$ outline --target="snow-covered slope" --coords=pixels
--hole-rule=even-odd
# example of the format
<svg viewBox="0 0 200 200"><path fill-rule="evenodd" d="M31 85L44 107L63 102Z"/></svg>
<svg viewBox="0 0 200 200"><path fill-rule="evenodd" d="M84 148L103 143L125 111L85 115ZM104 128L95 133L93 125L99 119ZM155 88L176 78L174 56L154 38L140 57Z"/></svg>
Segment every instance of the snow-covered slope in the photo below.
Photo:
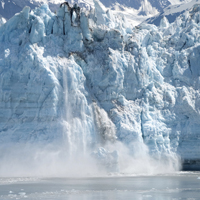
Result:
<svg viewBox="0 0 200 200"><path fill-rule="evenodd" d="M178 16L186 11L190 10L194 5L199 4L200 4L200 1L198 0L194 0L190 1L186 1L183 3L173 4L166 7L158 14L149 19L146 20L146 22L151 23L157 25L159 25L160 21L163 17L163 16L167 17L168 21L171 23L175 21L175 20Z"/></svg>
<svg viewBox="0 0 200 200"><path fill-rule="evenodd" d="M6 19L1 16L0 17L0 26L2 26L5 22L6 24Z"/></svg>
<svg viewBox="0 0 200 200"><path fill-rule="evenodd" d="M189 12L184 13L173 24L169 24L165 18L161 22L161 27L144 24L136 28L131 28L124 18L114 16L111 10L105 11L99 2L95 1L96 9L88 13L81 12L79 19L74 12L71 19L67 6L61 6L56 15L50 11L46 4L30 12L29 8L25 7L22 12L16 15L0 27L0 140L1 146L0 157L1 161L0 170L1 176L16 175L76 175L82 173L89 175L99 170L120 173L156 173L178 168L178 154L184 159L199 159L200 151L200 139L199 135L200 125L200 104L199 100L200 92L199 52L200 42L200 30L199 25L200 7L196 6ZM88 170L83 172L83 168Z"/></svg>

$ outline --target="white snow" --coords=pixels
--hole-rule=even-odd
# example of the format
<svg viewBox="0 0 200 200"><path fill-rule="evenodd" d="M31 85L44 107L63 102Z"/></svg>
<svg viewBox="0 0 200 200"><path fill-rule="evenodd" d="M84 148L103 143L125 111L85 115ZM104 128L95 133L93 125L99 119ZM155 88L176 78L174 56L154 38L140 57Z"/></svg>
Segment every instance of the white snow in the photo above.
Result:
<svg viewBox="0 0 200 200"><path fill-rule="evenodd" d="M165 15L169 15L170 14L182 12L190 9L195 5L198 4L200 4L200 0L194 0L186 2L176 5L171 4L173 5L171 6L169 6L166 8L164 10Z"/></svg>
<svg viewBox="0 0 200 200"><path fill-rule="evenodd" d="M143 0L141 4L141 7L139 9L139 14L144 15L151 16L149 15L154 15L158 14L158 10L157 12L156 8L153 8L150 3L146 0Z"/></svg>
<svg viewBox="0 0 200 200"><path fill-rule="evenodd" d="M3 0L1 3L3 10L4 8L5 2Z"/></svg>
<svg viewBox="0 0 200 200"><path fill-rule="evenodd" d="M192 0L169 0L169 1L172 5L184 3L190 2Z"/></svg>

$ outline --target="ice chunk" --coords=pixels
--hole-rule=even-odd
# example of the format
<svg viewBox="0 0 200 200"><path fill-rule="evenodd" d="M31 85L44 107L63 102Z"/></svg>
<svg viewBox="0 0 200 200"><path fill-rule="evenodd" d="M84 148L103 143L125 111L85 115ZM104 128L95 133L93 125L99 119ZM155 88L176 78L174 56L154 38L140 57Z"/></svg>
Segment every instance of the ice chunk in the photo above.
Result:
<svg viewBox="0 0 200 200"><path fill-rule="evenodd" d="M118 155L116 151L110 152L103 148L104 147L99 147L98 150L93 152L93 156L97 159L98 163L104 166L108 171L109 172L117 172L119 171L118 166Z"/></svg>
<svg viewBox="0 0 200 200"><path fill-rule="evenodd" d="M36 17L33 22L31 29L30 38L30 40L32 44L42 41L42 40L45 35L45 27L44 22L40 19L42 18Z"/></svg>
<svg viewBox="0 0 200 200"><path fill-rule="evenodd" d="M164 16L161 20L160 23L160 27L163 28L168 28L169 27L169 23L168 19Z"/></svg>
<svg viewBox="0 0 200 200"><path fill-rule="evenodd" d="M105 24L106 22L106 9L102 3L98 0L94 0L95 8L95 14L97 19L97 23L98 25Z"/></svg>
<svg viewBox="0 0 200 200"><path fill-rule="evenodd" d="M82 30L83 36L85 40L90 41L92 40L92 38L89 27L89 23L88 18L85 13L81 13L80 20L80 26Z"/></svg>

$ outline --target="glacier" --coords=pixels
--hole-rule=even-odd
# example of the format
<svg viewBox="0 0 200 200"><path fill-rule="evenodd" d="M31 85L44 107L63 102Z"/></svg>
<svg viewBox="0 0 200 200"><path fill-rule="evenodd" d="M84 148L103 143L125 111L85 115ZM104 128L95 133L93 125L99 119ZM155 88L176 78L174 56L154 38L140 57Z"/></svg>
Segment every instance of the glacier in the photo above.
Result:
<svg viewBox="0 0 200 200"><path fill-rule="evenodd" d="M31 11L29 7L25 7L22 11L0 26L0 150L0 175L5 176L56 175L54 176L99 175L107 173L115 174L160 173L180 169L180 160L199 160L200 150L200 138L199 134L200 126L199 116L200 104L199 98L200 78L199 64L200 48L200 8L197 4L190 10L181 15L175 22L170 24L164 16L161 21L159 26L144 24L132 28L125 18L114 15L111 10L106 10L98 0L94 0L95 8L89 11L81 10L79 14L75 9L71 16L70 8L64 3L56 13L52 13L46 4Z"/></svg>

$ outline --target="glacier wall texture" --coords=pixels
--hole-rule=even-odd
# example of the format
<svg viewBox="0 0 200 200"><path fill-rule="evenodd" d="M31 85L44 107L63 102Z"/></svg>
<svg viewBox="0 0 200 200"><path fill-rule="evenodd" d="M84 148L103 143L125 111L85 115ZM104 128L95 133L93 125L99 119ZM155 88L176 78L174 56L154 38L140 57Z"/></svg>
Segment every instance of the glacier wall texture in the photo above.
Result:
<svg viewBox="0 0 200 200"><path fill-rule="evenodd" d="M103 10L99 1L95 1L96 8L88 13L74 11L71 16L70 9L67 5L61 6L56 14L52 13L46 4L30 12L30 8L26 7L0 27L0 141L2 147L9 148L7 144L17 144L26 143L45 145L53 143L58 147L63 146L68 157L81 154L94 156L111 171L119 171L116 166L120 159L125 157L125 152L120 153L121 144L127 148L126 153L129 157L138 158L147 155L158 162L171 163L175 165L178 155L183 159L199 159L200 151L200 118L199 114L200 104L199 98L200 78L199 62L200 54L200 7L195 6L190 12L186 12L170 25L166 18L162 19L159 27L147 24L143 24L132 29L124 18L113 15L112 11Z"/></svg>

